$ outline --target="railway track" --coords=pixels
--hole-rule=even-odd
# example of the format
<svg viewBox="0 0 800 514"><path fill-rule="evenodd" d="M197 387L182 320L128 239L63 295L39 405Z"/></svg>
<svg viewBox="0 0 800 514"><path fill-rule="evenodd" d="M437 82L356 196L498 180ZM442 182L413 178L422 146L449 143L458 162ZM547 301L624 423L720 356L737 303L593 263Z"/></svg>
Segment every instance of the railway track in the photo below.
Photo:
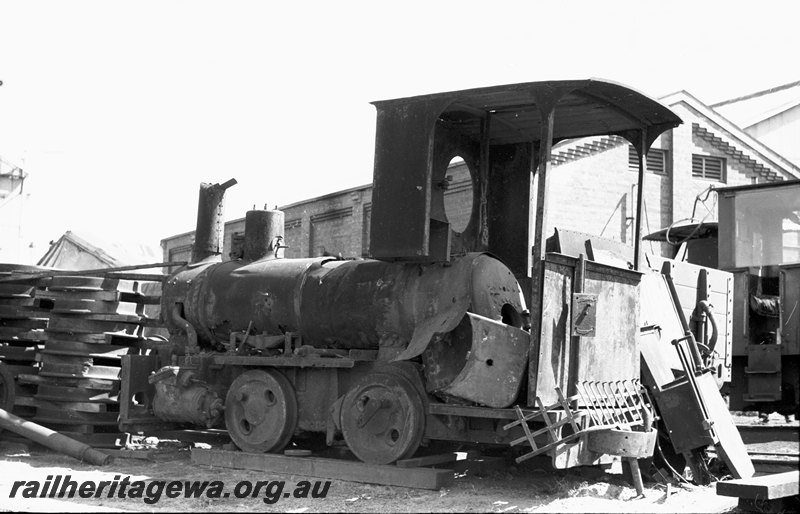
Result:
<svg viewBox="0 0 800 514"><path fill-rule="evenodd" d="M779 441L796 442L800 439L800 427L796 421L792 424L737 424L737 428L745 444L755 444Z"/></svg>
<svg viewBox="0 0 800 514"><path fill-rule="evenodd" d="M797 469L800 462L800 425L797 421L786 423L739 423L737 427L757 473L762 474L778 473Z"/></svg>

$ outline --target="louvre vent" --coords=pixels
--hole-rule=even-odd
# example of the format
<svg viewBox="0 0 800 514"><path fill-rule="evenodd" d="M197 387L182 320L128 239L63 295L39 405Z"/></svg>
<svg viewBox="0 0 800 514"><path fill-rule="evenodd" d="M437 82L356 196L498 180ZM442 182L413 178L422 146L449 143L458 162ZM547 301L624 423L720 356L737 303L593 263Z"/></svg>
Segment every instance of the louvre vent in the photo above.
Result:
<svg viewBox="0 0 800 514"><path fill-rule="evenodd" d="M725 160L721 158L703 155L694 154L692 157L692 176L696 178L700 178L717 181L723 181L725 166Z"/></svg>
<svg viewBox="0 0 800 514"><path fill-rule="evenodd" d="M650 172L661 175L666 175L667 173L666 159L667 151L660 149L650 149L647 154L646 159L647 171ZM637 152L633 145L629 145L629 170L638 173L639 165L639 160Z"/></svg>

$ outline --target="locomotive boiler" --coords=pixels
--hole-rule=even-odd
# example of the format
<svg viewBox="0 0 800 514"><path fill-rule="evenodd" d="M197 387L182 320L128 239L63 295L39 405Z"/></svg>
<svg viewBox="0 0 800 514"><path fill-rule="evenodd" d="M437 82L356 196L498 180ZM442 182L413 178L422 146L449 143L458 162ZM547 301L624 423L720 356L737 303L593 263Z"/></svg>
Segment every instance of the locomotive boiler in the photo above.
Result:
<svg viewBox="0 0 800 514"><path fill-rule="evenodd" d="M331 422L357 456L371 462L387 462L414 453L423 433L421 406L429 395L503 408L515 402L523 380L527 351L527 312L522 291L513 273L494 256L476 252L465 254L444 265L330 258L285 259L280 257L283 225L281 211L250 211L246 219L243 258L224 262L211 257L192 264L169 277L162 292L162 308L175 352L198 362L237 364L250 369L235 378L209 379L209 373L185 366L177 370L169 366L153 376L156 392L153 411L163 420L217 425L224 404L225 425L237 446L250 451L280 451L294 431L326 432ZM330 406L337 405L338 419L331 420ZM288 378L280 364L294 364ZM263 369L263 363L279 364L272 369Z"/></svg>
<svg viewBox="0 0 800 514"><path fill-rule="evenodd" d="M202 185L192 262L165 280L160 311L171 336L151 355L127 356L123 363L122 426L136 427L151 423L177 423L226 428L237 447L250 452L279 452L301 434L324 434L327 444L343 443L362 461L384 464L407 458L431 440L506 445L525 440L551 451L557 467L610 462L610 456L590 449L577 434L592 423L590 417L572 413L579 385L639 378L639 244L632 251L633 270L593 261L583 255L563 255L547 250L547 194L553 142L604 133L623 137L634 145L641 158L658 135L681 122L668 108L637 92L611 82L589 80L518 84L379 102L370 240L370 260L330 257L282 258L284 217L280 211L250 211L246 218L243 250L228 261L221 262L221 208L224 190L234 182ZM444 204L449 162L458 155L469 168L473 194L468 225L460 233L452 230ZM564 410L549 421L544 405L560 402ZM521 416L548 428L534 432L517 420ZM640 234L641 202L635 219ZM543 416L530 418L535 407Z"/></svg>

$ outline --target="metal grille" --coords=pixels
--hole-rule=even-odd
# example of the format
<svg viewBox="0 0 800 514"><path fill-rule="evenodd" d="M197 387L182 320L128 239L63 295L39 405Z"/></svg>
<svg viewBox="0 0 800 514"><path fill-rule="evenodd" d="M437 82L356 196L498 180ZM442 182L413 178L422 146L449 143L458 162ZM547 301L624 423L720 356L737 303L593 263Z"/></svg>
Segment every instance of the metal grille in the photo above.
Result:
<svg viewBox="0 0 800 514"><path fill-rule="evenodd" d="M585 381L577 384L577 395L595 425L638 425L644 422L643 411L649 412L651 403L646 391L637 378L629 380L611 381L605 382Z"/></svg>
<svg viewBox="0 0 800 514"><path fill-rule="evenodd" d="M517 458L518 463L548 451L558 446L576 439L589 428L580 428L578 424L582 417L589 416L591 420L589 427L593 430L600 428L626 427L643 424L648 425L645 418L652 418L650 397L637 379L604 382L586 381L577 384L577 394L565 398L559 387L554 388L560 401L550 406L544 406L540 398L536 397L537 411L523 411L519 406L515 406L518 419L502 427L507 430L520 425L525 434L509 444L514 446L527 442L532 451ZM528 421L543 421L546 427L531 432ZM559 428L569 424L573 430L567 436L561 435ZM547 434L547 443L541 447L536 443L535 438ZM560 414L562 418L556 422L555 417Z"/></svg>

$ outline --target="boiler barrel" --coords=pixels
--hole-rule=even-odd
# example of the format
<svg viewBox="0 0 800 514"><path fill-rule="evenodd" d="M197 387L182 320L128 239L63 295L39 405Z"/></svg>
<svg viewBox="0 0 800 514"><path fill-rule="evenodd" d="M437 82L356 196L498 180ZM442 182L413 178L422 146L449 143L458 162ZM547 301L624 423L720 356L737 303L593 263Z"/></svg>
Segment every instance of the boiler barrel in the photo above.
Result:
<svg viewBox="0 0 800 514"><path fill-rule="evenodd" d="M448 266L408 264L369 260L350 261L325 258L303 259L267 259L247 264L237 261L198 266L178 273L169 280L164 290L162 307L165 311L175 303L183 303L184 318L195 327L200 346L228 342L231 332L243 332L251 325L251 334L279 335L288 332L301 333L304 344L346 348L376 348L380 345L403 347L410 341L417 326L444 312L462 309L459 319L467 310L498 321L519 320L519 316L509 316L509 312L521 313L525 309L517 281L505 265L489 255L474 253L455 259Z"/></svg>

